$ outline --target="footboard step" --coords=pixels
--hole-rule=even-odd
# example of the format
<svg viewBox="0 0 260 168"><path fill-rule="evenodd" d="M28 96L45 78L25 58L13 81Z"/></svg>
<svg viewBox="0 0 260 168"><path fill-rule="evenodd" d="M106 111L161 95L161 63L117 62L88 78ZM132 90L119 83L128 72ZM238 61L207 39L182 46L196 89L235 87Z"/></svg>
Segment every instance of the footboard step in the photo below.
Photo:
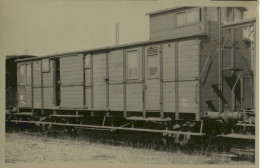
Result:
<svg viewBox="0 0 260 168"><path fill-rule="evenodd" d="M143 121L159 121L160 122L171 121L171 118L163 118L153 117L149 117L145 118L136 116L133 116L125 118L128 120L134 120L138 121L136 120Z"/></svg>
<svg viewBox="0 0 260 168"><path fill-rule="evenodd" d="M24 116L32 116L34 114L30 112L22 112L20 113L14 113L11 115Z"/></svg>
<svg viewBox="0 0 260 168"><path fill-rule="evenodd" d="M250 135L240 134L230 133L232 134L228 134L222 135L222 137L229 138L244 139L254 140L255 139L255 135Z"/></svg>
<svg viewBox="0 0 260 168"><path fill-rule="evenodd" d="M50 115L50 117L62 117L67 118L65 117L70 118L81 118L84 116L82 115L58 115L54 114L56 115Z"/></svg>

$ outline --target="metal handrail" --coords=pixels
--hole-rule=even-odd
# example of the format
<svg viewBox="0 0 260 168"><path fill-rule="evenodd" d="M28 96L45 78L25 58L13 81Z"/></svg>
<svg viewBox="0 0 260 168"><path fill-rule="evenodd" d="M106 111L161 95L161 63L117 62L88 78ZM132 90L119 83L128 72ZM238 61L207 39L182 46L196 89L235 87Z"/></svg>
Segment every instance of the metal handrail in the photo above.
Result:
<svg viewBox="0 0 260 168"><path fill-rule="evenodd" d="M233 112L235 108L234 105L235 107L234 98L234 91L237 84L241 76L251 76L247 74L243 74L242 72L240 73L239 74L237 78L233 87L232 88L232 110Z"/></svg>
<svg viewBox="0 0 260 168"><path fill-rule="evenodd" d="M6 94L8 90L9 91L12 87L10 87L12 86L8 87L5 91Z"/></svg>
<svg viewBox="0 0 260 168"><path fill-rule="evenodd" d="M204 65L201 73L200 78L203 76L205 68L210 57L211 57L211 53L209 51L208 56Z"/></svg>

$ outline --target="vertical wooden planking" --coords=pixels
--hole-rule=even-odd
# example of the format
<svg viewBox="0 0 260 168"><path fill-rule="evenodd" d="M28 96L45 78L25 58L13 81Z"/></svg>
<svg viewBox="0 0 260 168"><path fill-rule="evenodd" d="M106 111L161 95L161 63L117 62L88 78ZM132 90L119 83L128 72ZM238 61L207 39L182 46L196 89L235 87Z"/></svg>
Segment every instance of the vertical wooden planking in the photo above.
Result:
<svg viewBox="0 0 260 168"><path fill-rule="evenodd" d="M109 77L109 82L110 84L119 83L123 83L123 50L121 49L117 50L113 50L109 52L108 62L109 72L108 71Z"/></svg>
<svg viewBox="0 0 260 168"><path fill-rule="evenodd" d="M126 95L127 97L126 90L126 51L127 50L123 49L123 101L124 107L123 111L124 110L123 114L126 119L127 116L127 102Z"/></svg>
<svg viewBox="0 0 260 168"><path fill-rule="evenodd" d="M26 94L25 87L18 87L17 92L18 90L18 101L19 107L26 107Z"/></svg>
<svg viewBox="0 0 260 168"><path fill-rule="evenodd" d="M43 87L53 87L53 60L51 60L49 61L50 65L49 63L50 67L50 71L48 72L44 72L42 73L43 79Z"/></svg>
<svg viewBox="0 0 260 168"><path fill-rule="evenodd" d="M42 75L42 80L43 86L42 84L43 90L43 94L42 92L43 100L43 108L45 109L55 108L53 100L54 98L53 94L54 78L54 60L49 60L49 68L50 68L49 72L43 72Z"/></svg>
<svg viewBox="0 0 260 168"><path fill-rule="evenodd" d="M162 94L163 103L162 104L164 113L165 112L175 112L175 82L172 82L176 80L175 77L175 54L176 56L175 49L176 47L174 42L166 42L168 43L164 43L162 47L162 69L161 67L162 73L162 92L161 90Z"/></svg>
<svg viewBox="0 0 260 168"><path fill-rule="evenodd" d="M92 54L88 54L84 57L89 56L90 66L89 68L85 67L84 77L85 83L84 81L85 85L85 108L86 106L88 110L92 109L92 105L93 99L92 100L93 94L93 79L92 81L93 76L92 74L93 70L92 59Z"/></svg>
<svg viewBox="0 0 260 168"><path fill-rule="evenodd" d="M146 77L145 72L145 66L146 68L145 63L145 46L143 46L142 49L142 85L143 89L142 91L143 107L143 118L146 118L147 117L146 112L146 79L145 81Z"/></svg>
<svg viewBox="0 0 260 168"><path fill-rule="evenodd" d="M160 67L160 45L156 44L156 45L147 46L146 48L146 52L145 56L147 63L146 61L146 66L145 71L147 75L146 76L146 83L147 87L146 94L146 110L149 111L160 111L160 74L161 76ZM155 60L155 63L157 63L157 75L155 76L149 77L148 62L148 57L154 57L158 60ZM151 56L148 56L148 50L150 50L153 52Z"/></svg>
<svg viewBox="0 0 260 168"><path fill-rule="evenodd" d="M126 100L126 111L136 111L143 112L143 72L144 74L142 63L143 65L143 60L142 55L143 57L143 52L141 47L135 47L133 48L129 48L125 50L124 59L125 57L125 74L126 88L125 86ZM138 55L138 78L136 79L127 79L127 52L131 52L133 51L137 51Z"/></svg>
<svg viewBox="0 0 260 168"><path fill-rule="evenodd" d="M164 45L160 44L160 53L159 51L160 55L160 118L164 118L164 114L163 103L163 81L162 83L163 77L163 46Z"/></svg>
<svg viewBox="0 0 260 168"><path fill-rule="evenodd" d="M143 87L142 89L142 83L128 83L126 86L126 93L127 107L127 111L141 111L139 112L143 111L142 94Z"/></svg>
<svg viewBox="0 0 260 168"><path fill-rule="evenodd" d="M43 107L44 109L43 105L44 103L43 100L44 102L43 98L44 100L43 93L43 76L42 71L43 67L42 64L42 60L41 62L41 70L40 68L41 76L41 112L43 115L44 111Z"/></svg>
<svg viewBox="0 0 260 168"><path fill-rule="evenodd" d="M163 85L163 102L164 112L175 112L175 82L164 82Z"/></svg>
<svg viewBox="0 0 260 168"><path fill-rule="evenodd" d="M175 79L175 44L174 42L170 42L168 43L164 43L163 46L163 69L162 67L163 73L163 80L166 81L174 81Z"/></svg>
<svg viewBox="0 0 260 168"><path fill-rule="evenodd" d="M34 68L33 73L33 80L34 78L33 82L33 86L36 87L41 87L41 75L42 77L41 70L41 60L35 60L37 61L33 61L33 70Z"/></svg>
<svg viewBox="0 0 260 168"><path fill-rule="evenodd" d="M109 73L109 95L108 93L109 99L108 103L109 105L109 110L114 111L124 111L124 103L123 98L124 100L123 94L124 90L123 81L124 80L123 73L124 73L123 66L123 51L121 48L120 50L116 50L110 51L108 59L108 64L109 70L108 75Z"/></svg>
<svg viewBox="0 0 260 168"><path fill-rule="evenodd" d="M31 91L32 89L31 94L32 109L32 113L34 114L34 94L33 81L34 83L33 73L34 69L33 71L33 63L31 60L30 64L31 62Z"/></svg>
<svg viewBox="0 0 260 168"><path fill-rule="evenodd" d="M32 102L31 104L32 100L31 97L32 89L31 91L31 86L27 85L26 87L25 85L25 107L30 107L31 109L32 106Z"/></svg>
<svg viewBox="0 0 260 168"><path fill-rule="evenodd" d="M109 62L108 55L108 51L106 51L106 60L105 58L106 62L106 80L105 78L106 84L106 107L107 113L106 111L106 116L109 117L109 111L108 113L109 109Z"/></svg>
<svg viewBox="0 0 260 168"><path fill-rule="evenodd" d="M46 109L50 109L55 107L52 100L53 100L53 87L43 87L43 108Z"/></svg>
<svg viewBox="0 0 260 168"><path fill-rule="evenodd" d="M86 106L88 110L92 109L92 100L91 102L92 98L92 87L91 86L89 87L85 87L85 98L86 96L85 100L86 98L85 106Z"/></svg>
<svg viewBox="0 0 260 168"><path fill-rule="evenodd" d="M83 91L83 99L82 97L83 101L83 108L87 107L86 106L86 87L85 89L86 82L86 78L84 77L86 77L85 73L86 73L85 69L84 65L85 66L84 62L85 60L84 61L85 57L84 54L82 58L82 62L83 66L82 64L83 78L83 89L82 87Z"/></svg>
<svg viewBox="0 0 260 168"><path fill-rule="evenodd" d="M78 55L73 55L62 57L60 59L60 70L61 90L61 100L60 105L61 107L72 108L84 108L84 79L84 65L83 61L84 57L83 54L76 54Z"/></svg>
<svg viewBox="0 0 260 168"><path fill-rule="evenodd" d="M199 107L198 100L198 96L197 98L198 92L197 94L198 88L197 81L195 80L193 81L179 81L179 105L178 103L179 108L179 112L182 113L198 113Z"/></svg>
<svg viewBox="0 0 260 168"><path fill-rule="evenodd" d="M180 41L178 44L178 56L179 54L178 61L178 72L178 79L181 80L191 80L198 79L199 69L199 57L198 53L199 49L199 40L186 40L184 41Z"/></svg>
<svg viewBox="0 0 260 168"><path fill-rule="evenodd" d="M125 110L123 108L123 85L121 84L112 84L114 85L109 85L109 109L112 111L121 111Z"/></svg>
<svg viewBox="0 0 260 168"><path fill-rule="evenodd" d="M41 109L42 105L42 101L41 98L42 100L41 91L41 87L36 88L35 86L34 89L34 93L33 91L34 96L33 94L34 100L33 99L34 103L34 108L37 109Z"/></svg>
<svg viewBox="0 0 260 168"><path fill-rule="evenodd" d="M106 81L106 68L107 70L106 63L106 53L94 53L93 56L93 97L94 104L93 108L96 110L106 110L107 108L107 100Z"/></svg>
<svg viewBox="0 0 260 168"><path fill-rule="evenodd" d="M179 83L178 78L178 74L179 76L178 72L179 68L178 70L178 41L176 41L175 44L175 120L179 120L179 103L178 84Z"/></svg>
<svg viewBox="0 0 260 168"><path fill-rule="evenodd" d="M83 103L84 105L83 99L82 86L65 86L61 87L61 107L66 108L83 108Z"/></svg>
<svg viewBox="0 0 260 168"><path fill-rule="evenodd" d="M83 74L84 76L83 68L82 57L83 59L83 54L79 54L77 55L68 56L62 57L60 59L60 73L61 83L63 86L66 85L72 85L70 84L77 85L82 85L83 81Z"/></svg>
<svg viewBox="0 0 260 168"><path fill-rule="evenodd" d="M146 102L147 100L146 105L146 110L151 110L151 111L155 110L160 111L160 82L157 78L156 80L148 80L146 81L147 85Z"/></svg>

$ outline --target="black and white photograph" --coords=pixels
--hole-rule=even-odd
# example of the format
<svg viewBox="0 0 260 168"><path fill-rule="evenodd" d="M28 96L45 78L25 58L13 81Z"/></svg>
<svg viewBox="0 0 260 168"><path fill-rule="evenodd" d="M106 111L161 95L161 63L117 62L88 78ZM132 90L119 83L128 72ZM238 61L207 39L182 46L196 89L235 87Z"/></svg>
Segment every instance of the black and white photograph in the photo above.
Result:
<svg viewBox="0 0 260 168"><path fill-rule="evenodd" d="M2 85L4 92L1 96L2 111L1 116L1 158L5 166L19 167L20 164L53 165L82 164L81 167L91 167L97 165L113 167L117 165L132 167L149 165L157 167L172 166L193 166L197 165L232 166L242 165L253 167L258 166L258 86L259 73L258 62L258 1L240 2L218 2L210 0L197 2L193 1L157 0L96 0L48 0L44 1L22 0L0 0L0 49Z"/></svg>

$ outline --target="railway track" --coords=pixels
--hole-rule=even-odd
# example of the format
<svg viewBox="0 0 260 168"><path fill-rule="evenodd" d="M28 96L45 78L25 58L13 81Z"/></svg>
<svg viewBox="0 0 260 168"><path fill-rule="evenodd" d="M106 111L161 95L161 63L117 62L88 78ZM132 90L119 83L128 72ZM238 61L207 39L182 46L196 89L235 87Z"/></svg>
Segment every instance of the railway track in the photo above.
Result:
<svg viewBox="0 0 260 168"><path fill-rule="evenodd" d="M81 127L77 127L77 124L70 124L69 127L62 124L56 123L45 123L43 122L35 127L36 122L13 121L11 120L6 123L7 127L7 131L14 131L22 133L27 135L34 136L41 136L46 137L51 136L61 138L71 138L84 139L88 138L90 141L104 143L112 145L137 147L138 148L151 148L156 150L171 151L178 149L186 153L192 153L198 151L200 151L202 155L209 156L214 156L225 157L230 158L234 160L248 160L254 162L255 158L255 154L254 145L252 147L252 141L247 142L243 141L237 141L235 147L232 138L228 139L223 137L218 137L214 139L209 142L205 137L199 137L193 138L186 145L182 145L174 143L174 138L169 138L165 139L162 135L163 131L161 132L144 132L140 131L136 132L125 129L114 129L113 131L110 129L87 127L89 126ZM44 127L40 124L47 124ZM21 126L26 124L26 128Z"/></svg>

